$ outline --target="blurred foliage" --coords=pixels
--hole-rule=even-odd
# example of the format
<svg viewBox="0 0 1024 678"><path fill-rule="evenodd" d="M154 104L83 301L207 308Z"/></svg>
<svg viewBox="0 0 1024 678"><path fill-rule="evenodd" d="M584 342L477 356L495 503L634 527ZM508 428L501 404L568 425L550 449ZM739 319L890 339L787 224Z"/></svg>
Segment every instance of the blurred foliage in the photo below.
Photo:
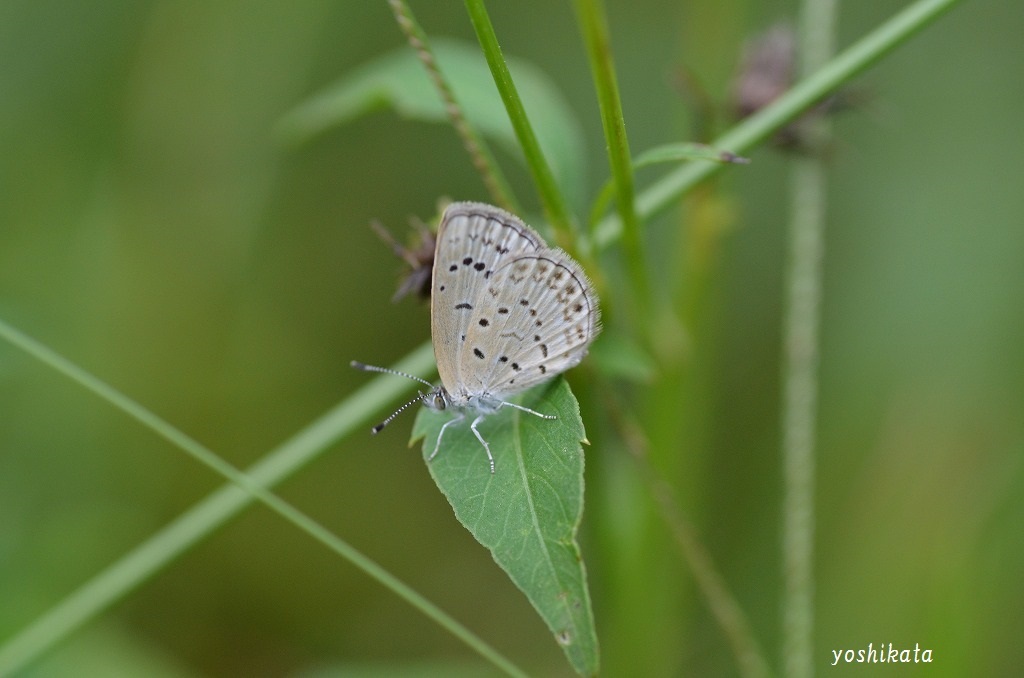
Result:
<svg viewBox="0 0 1024 678"><path fill-rule="evenodd" d="M387 364L429 336L427 310L410 299L390 305L399 266L368 226L377 217L395 233L410 215L434 215L437 198L487 199L453 132L381 112L332 130L298 150L276 145L275 126L296 104L403 42L385 3L153 2L110 0L83 3L6 2L0 10L0 316L131 395L236 464L246 465L353 391L367 377L347 367L352 358ZM835 650L891 643L934 649L933 675L1016 675L1024 659L1018 640L1024 597L1024 351L1024 195L1019 186L1023 14L1014 0L979 0L962 6L883 61L859 81L864 101L836 121L826 245L818 486L816 661L824 672ZM606 675L735 675L735 663L620 442L624 423L603 413L637 409L637 428L776 665L779 634L779 337L788 160L764 148L651 226L652 282L681 300L677 318L656 318L657 361L651 386L598 381L585 366L572 372L589 437L583 540ZM422 616L265 510L256 508L199 546L33 668L42 675L211 675L412 675L445 667L478 675L473 654ZM0 359L0 643L220 484L220 479L106 405L4 345ZM534 675L565 675L564 657L527 601L454 519L417 454L405 448L411 417L373 439L357 434L279 488L281 494L435 601ZM609 2L610 25L631 148L706 139L705 130L725 128L726 99L744 38L792 12L788 2ZM567 3L491 3L505 54L530 61L556 84L584 131L589 200L607 180L600 123L582 45ZM420 3L414 6L428 34L474 40L459 3ZM841 46L870 30L904 3L865 0L842 7ZM536 209L525 173L504 162L519 195Z"/></svg>
<svg viewBox="0 0 1024 678"><path fill-rule="evenodd" d="M324 132L378 109L393 108L405 118L450 124L445 108L415 51L404 45L359 67L322 92L303 102L283 119L279 130L284 139L294 144L308 143ZM540 142L548 159L556 164L555 173L561 187L575 204L581 202L586 163L580 129L568 106L550 80L528 62L517 62L510 65L516 85L541 136ZM519 155L518 142L483 56L475 43L446 40L442 38L430 41L430 47L441 71L453 89L454 96L464 114L480 132L492 139L513 155Z"/></svg>

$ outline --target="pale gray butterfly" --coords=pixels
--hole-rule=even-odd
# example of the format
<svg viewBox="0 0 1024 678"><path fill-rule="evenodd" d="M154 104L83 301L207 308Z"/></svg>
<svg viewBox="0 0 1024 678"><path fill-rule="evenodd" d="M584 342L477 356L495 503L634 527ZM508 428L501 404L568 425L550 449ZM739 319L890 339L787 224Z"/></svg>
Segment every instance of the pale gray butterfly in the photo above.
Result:
<svg viewBox="0 0 1024 678"><path fill-rule="evenodd" d="M445 429L475 413L470 428L486 451L492 474L496 466L489 445L477 427L487 415L508 406L545 419L557 418L505 400L511 396L546 381L580 363L601 327L597 295L580 265L561 249L549 247L541 237L513 214L482 203L458 202L446 208L438 228L431 287L431 326L434 351L441 383L438 387L415 376L353 361L352 366L363 370L397 374L425 383L431 390L408 402L372 430L375 434L415 401L435 410L455 409L458 415L443 425L428 461L437 455Z"/></svg>

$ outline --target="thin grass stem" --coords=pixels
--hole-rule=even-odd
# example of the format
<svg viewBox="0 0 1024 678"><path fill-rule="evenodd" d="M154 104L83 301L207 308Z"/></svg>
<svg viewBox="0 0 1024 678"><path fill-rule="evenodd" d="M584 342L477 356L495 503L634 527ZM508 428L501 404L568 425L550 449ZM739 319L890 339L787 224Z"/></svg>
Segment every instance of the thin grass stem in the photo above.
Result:
<svg viewBox="0 0 1024 678"><path fill-rule="evenodd" d="M827 175L822 153L829 142L829 122L823 114L801 119L799 130L810 153L795 158L793 167L787 284L784 315L782 423L783 501L782 507L783 617L782 659L785 676L809 678L813 675L815 484L820 310L827 203ZM804 0L801 11L799 37L802 74L812 73L828 62L834 50L837 16L836 0Z"/></svg>
<svg viewBox="0 0 1024 678"><path fill-rule="evenodd" d="M0 645L0 677L17 672L153 576L256 500L348 561L467 644L487 660L510 675L523 676L523 672L460 623L363 554L267 489L283 480L371 416L399 393L403 383L385 378L377 379L291 438L245 472L239 471L183 432L127 396L0 319L0 337L65 376L230 480L231 480L75 590L47 612ZM427 373L432 363L432 352L428 343L397 364L395 368L414 373Z"/></svg>
<svg viewBox="0 0 1024 678"><path fill-rule="evenodd" d="M420 59L444 104L450 122L461 139L473 165L480 175L495 204L515 213L521 213L521 208L511 187L486 143L464 114L447 79L438 64L426 34L419 25L405 0L388 0L396 21Z"/></svg>

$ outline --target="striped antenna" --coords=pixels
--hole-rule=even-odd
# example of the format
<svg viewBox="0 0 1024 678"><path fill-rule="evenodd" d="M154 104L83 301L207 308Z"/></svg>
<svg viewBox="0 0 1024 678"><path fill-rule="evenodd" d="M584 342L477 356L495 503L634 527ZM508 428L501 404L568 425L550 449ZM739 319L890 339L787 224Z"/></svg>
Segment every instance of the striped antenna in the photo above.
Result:
<svg viewBox="0 0 1024 678"><path fill-rule="evenodd" d="M384 367L370 365L354 360L349 364L354 368L363 371L381 373L404 377L421 383L434 390L434 385L427 381L414 375L404 372ZM375 426L371 429L372 434L377 434L402 412L412 405L422 401L423 397L421 392L417 397L404 404L383 421Z"/></svg>

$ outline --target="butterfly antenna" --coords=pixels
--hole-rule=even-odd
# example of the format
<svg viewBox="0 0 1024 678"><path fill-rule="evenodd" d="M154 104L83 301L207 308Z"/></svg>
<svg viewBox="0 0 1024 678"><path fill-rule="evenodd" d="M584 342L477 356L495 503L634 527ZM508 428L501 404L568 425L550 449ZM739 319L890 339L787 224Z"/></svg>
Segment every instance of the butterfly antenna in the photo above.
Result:
<svg viewBox="0 0 1024 678"><path fill-rule="evenodd" d="M397 410L380 423L374 426L371 430L372 434L376 434L379 432L400 414L409 407L417 403L422 401L422 393L420 396L404 404Z"/></svg>
<svg viewBox="0 0 1024 678"><path fill-rule="evenodd" d="M419 382L432 389L435 387L432 384L423 379L411 374L397 370L378 366L370 365L357 361L352 360L350 364L353 368L369 372L375 372L400 376ZM406 403L380 423L374 426L370 431L374 434L378 433L401 413L414 404L422 401L423 397L422 392L420 395Z"/></svg>
<svg viewBox="0 0 1024 678"><path fill-rule="evenodd" d="M408 373L392 369L378 366L370 365L357 361L352 360L350 364L353 368L369 372L375 372L389 374L403 377L420 382L430 388L433 388L433 384L423 379ZM403 409L409 405L407 405L402 408Z"/></svg>

